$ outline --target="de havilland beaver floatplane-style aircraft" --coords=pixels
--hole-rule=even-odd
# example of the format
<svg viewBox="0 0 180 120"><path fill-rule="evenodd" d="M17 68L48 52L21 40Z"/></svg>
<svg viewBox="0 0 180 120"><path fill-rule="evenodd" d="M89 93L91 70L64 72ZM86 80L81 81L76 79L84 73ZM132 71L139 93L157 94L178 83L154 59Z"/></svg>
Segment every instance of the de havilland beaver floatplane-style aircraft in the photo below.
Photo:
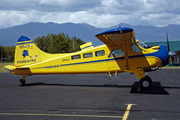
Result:
<svg viewBox="0 0 180 120"><path fill-rule="evenodd" d="M95 36L104 43L104 45L93 47L91 42L81 45L81 51L76 52L72 53L58 54L49 54L44 52L38 48L32 40L24 36L22 36L18 39L17 44L15 51L15 58L14 65L8 65L4 67L13 74L22 75L22 79L20 81L22 85L25 85L25 78L30 75L55 74L87 74L104 73L108 73L111 77L111 73L117 76L118 73L126 72L135 73L139 80L139 84L141 89L150 89L152 86L152 81L149 76L145 76L144 72L156 70L160 67L167 66L169 58L168 51L167 47L163 45L153 46L148 46L140 41L136 40L134 32L132 28L122 27L117 28L113 29L100 33Z"/></svg>

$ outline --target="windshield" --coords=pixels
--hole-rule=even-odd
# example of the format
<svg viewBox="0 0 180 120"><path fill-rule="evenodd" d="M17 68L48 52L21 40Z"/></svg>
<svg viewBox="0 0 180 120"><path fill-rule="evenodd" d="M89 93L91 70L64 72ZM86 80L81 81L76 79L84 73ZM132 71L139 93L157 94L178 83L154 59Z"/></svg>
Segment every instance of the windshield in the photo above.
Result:
<svg viewBox="0 0 180 120"><path fill-rule="evenodd" d="M144 43L140 41L137 41L137 44L143 48L147 48L148 46Z"/></svg>

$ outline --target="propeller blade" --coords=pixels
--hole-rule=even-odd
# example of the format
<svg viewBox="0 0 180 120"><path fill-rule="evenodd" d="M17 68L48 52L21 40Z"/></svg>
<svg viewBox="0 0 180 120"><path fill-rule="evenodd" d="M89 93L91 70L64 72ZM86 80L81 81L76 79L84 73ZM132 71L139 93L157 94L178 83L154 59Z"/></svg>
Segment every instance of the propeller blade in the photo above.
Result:
<svg viewBox="0 0 180 120"><path fill-rule="evenodd" d="M168 53L170 50L168 37L168 34L166 32L167 41Z"/></svg>
<svg viewBox="0 0 180 120"><path fill-rule="evenodd" d="M168 34L166 32L167 42L168 54L169 58L170 57L178 55L174 52L171 52L170 49L168 37Z"/></svg>
<svg viewBox="0 0 180 120"><path fill-rule="evenodd" d="M178 55L174 52L171 52L170 49L168 37L168 34L166 32L167 42L168 53L169 59L169 63L172 64L173 62L172 63L172 58L171 57Z"/></svg>

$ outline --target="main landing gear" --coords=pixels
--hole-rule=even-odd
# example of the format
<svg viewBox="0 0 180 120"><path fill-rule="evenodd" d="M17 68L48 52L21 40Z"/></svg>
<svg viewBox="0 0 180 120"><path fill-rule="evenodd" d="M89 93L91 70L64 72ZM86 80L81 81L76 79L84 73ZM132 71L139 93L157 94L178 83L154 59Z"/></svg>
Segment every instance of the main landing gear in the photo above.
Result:
<svg viewBox="0 0 180 120"><path fill-rule="evenodd" d="M148 90L151 89L152 85L152 81L150 77L148 76L144 76L146 77L141 78L139 82L139 84L140 88L144 90Z"/></svg>
<svg viewBox="0 0 180 120"><path fill-rule="evenodd" d="M28 75L24 76L25 75L22 75L23 79L20 79L20 82L22 86L24 86L26 82L25 79Z"/></svg>
<svg viewBox="0 0 180 120"><path fill-rule="evenodd" d="M140 67L136 69L135 73L136 75L139 79L139 85L140 89L147 90L151 89L152 87L152 81L150 77L149 76L145 76L144 71L145 70L141 67Z"/></svg>

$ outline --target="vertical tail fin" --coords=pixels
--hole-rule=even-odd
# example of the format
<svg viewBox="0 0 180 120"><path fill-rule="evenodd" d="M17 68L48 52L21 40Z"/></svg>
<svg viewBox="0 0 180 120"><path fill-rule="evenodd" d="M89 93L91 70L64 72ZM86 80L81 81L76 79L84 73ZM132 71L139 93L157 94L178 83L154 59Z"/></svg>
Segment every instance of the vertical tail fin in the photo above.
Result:
<svg viewBox="0 0 180 120"><path fill-rule="evenodd" d="M18 40L17 43L15 51L15 55L14 66L16 66L17 67L26 65L31 64L42 61L42 59L40 53L41 52L42 52L32 41L32 40L27 37L26 37L22 35Z"/></svg>

